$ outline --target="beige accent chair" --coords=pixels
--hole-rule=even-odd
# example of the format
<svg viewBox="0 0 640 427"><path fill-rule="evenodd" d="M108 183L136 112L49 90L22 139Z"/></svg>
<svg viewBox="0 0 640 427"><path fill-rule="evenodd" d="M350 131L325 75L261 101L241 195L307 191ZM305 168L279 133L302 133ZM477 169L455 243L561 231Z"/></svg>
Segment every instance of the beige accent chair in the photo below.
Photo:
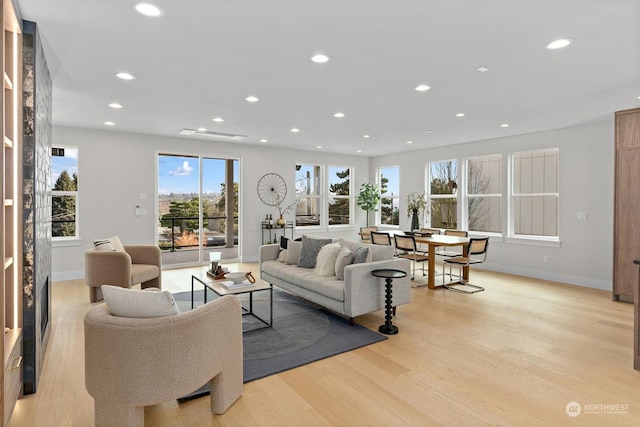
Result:
<svg viewBox="0 0 640 427"><path fill-rule="evenodd" d="M95 427L107 427L144 426L144 406L153 405L183 397L210 381L211 393L211 413L222 414L243 394L243 357L241 304L236 296L225 296L192 310L182 313L163 317L147 318L128 318L112 316L105 304L100 304L87 313L84 320L85 342L85 387L95 402Z"/></svg>
<svg viewBox="0 0 640 427"><path fill-rule="evenodd" d="M161 289L161 270L162 260L160 247L154 245L124 245L125 252L117 251L103 251L92 249L85 251L85 284L90 288L90 302L103 300L100 285L112 285L127 288L140 283L142 289L153 287Z"/></svg>

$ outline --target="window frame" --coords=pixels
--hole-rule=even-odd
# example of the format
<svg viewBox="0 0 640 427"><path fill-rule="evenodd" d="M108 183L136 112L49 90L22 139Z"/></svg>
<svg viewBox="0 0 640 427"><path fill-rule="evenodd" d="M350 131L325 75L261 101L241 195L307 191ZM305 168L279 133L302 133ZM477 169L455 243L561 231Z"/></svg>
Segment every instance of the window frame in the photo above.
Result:
<svg viewBox="0 0 640 427"><path fill-rule="evenodd" d="M328 228L342 228L353 227L355 211L355 198L354 183L353 179L354 175L354 167L348 166L326 165L326 179L325 183L326 191L326 198L324 204L326 208L326 212L325 216ZM349 207L349 220L347 224L329 224L329 205L331 199L345 199L349 201L348 205ZM335 170L349 170L349 195L334 195L330 192L329 187L331 185L330 180L330 176L332 172L332 168Z"/></svg>
<svg viewBox="0 0 640 427"><path fill-rule="evenodd" d="M469 234L479 234L498 237L502 237L504 234L505 221L504 220L504 205L503 201L504 197L504 168L503 155L499 153L468 157L463 159L463 174L465 178L463 184L463 191L457 192L462 196L460 200L463 220L462 223L462 229L468 230ZM469 193L469 187L470 161L481 159L489 159L492 158L499 158L500 162L500 175L499 179L500 193L495 193L479 194L475 193L473 194ZM468 207L471 199L498 199L499 203L500 223L498 232L492 231L472 230L470 226L470 221Z"/></svg>
<svg viewBox="0 0 640 427"><path fill-rule="evenodd" d="M510 241L534 241L542 243L548 243L555 246L559 245L560 239L560 151L558 147L514 152L509 153L508 170L508 214L507 237ZM556 164L556 187L557 191L550 193L546 192L536 193L515 193L515 180L514 176L515 172L515 155L550 152L555 151L557 157ZM556 197L556 210L555 214L556 228L556 236L518 234L515 233L515 211L516 199L519 197Z"/></svg>
<svg viewBox="0 0 640 427"><path fill-rule="evenodd" d="M462 225L461 217L462 219L461 210L461 196L459 196L465 192L460 190L460 187L466 185L466 183L461 183L460 180L461 173L460 166L460 160L456 158L449 158L451 159L436 160L427 162L427 176L426 191L428 198L428 227L435 228L442 230L448 229L453 230ZM431 190L432 176L432 164L437 163L443 163L445 162L455 162L456 166L456 178L455 176L456 190L450 194L432 194ZM433 225L432 202L435 199L454 199L456 203L456 228L449 228L437 227Z"/></svg>
<svg viewBox="0 0 640 427"><path fill-rule="evenodd" d="M390 165L376 168L376 184L380 190L380 200L378 203L378 207L375 216L375 222L377 226L382 226L387 228L398 229L400 228L400 206L401 196L400 167L399 165ZM397 183L398 189L397 196L392 193L390 197L385 197L385 193L382 193L382 171L387 169L397 169L398 182ZM398 217L398 224L388 223L382 223L382 200L385 198L391 198L392 200L391 204L392 216L393 221L393 207L397 205Z"/></svg>
<svg viewBox="0 0 640 427"><path fill-rule="evenodd" d="M53 151L55 149L64 149L65 151L70 150L75 150L76 154L76 164L78 180L76 190L54 190L55 184L53 181L51 184L51 201L52 207L51 218L53 223L53 201L55 197L67 196L71 196L75 198L75 223L75 232L73 236L54 236L52 231L51 239L53 244L59 246L63 246L66 244L75 244L81 240L80 233L80 224L79 220L80 216L80 187L79 168L80 170L79 154L80 150L78 146L59 144L55 144L51 146L51 164L53 168L53 164Z"/></svg>

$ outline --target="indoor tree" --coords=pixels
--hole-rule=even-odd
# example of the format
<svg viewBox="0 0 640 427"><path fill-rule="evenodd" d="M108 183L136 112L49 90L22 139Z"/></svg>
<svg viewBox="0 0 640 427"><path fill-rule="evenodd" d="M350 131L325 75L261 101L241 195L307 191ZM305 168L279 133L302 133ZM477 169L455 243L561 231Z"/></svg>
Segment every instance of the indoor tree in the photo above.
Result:
<svg viewBox="0 0 640 427"><path fill-rule="evenodd" d="M369 227L369 211L377 211L378 205L381 198L380 191L379 187L375 184L363 183L360 188L360 191L357 198L357 203L362 209L366 211L366 226Z"/></svg>

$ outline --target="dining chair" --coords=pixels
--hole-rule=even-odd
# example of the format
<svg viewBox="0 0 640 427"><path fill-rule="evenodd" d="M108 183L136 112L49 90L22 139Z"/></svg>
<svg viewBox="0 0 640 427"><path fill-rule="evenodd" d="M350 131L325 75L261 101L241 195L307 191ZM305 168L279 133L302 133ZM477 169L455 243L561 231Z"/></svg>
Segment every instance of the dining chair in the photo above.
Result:
<svg viewBox="0 0 640 427"><path fill-rule="evenodd" d="M392 243L390 234L386 232L371 231L371 242L372 244L383 245L392 246Z"/></svg>
<svg viewBox="0 0 640 427"><path fill-rule="evenodd" d="M394 236L396 255L398 257L408 259L412 262L412 276L411 280L415 279L416 264L421 261L422 265L422 270L423 276L427 276L424 267L425 262L429 259L428 255L418 249L416 244L415 235L404 235L396 234Z"/></svg>
<svg viewBox="0 0 640 427"><path fill-rule="evenodd" d="M468 267L473 264L477 264L484 263L486 260L489 241L489 237L485 237L481 238L471 238L469 241L467 256L457 256L443 259L443 286L447 289L459 292L470 293L484 291L484 287L474 285L463 280L462 271L463 267ZM446 283L444 278L446 265L449 265L449 278L453 277L451 271L452 265L457 265L459 269L458 277L460 281L457 286L464 285L463 289L458 288L454 282ZM473 290L465 290L466 287L471 287Z"/></svg>
<svg viewBox="0 0 640 427"><path fill-rule="evenodd" d="M370 227L360 227L360 235L363 243L371 243L371 239L370 232L373 231L378 231L378 227L376 226L372 226Z"/></svg>
<svg viewBox="0 0 640 427"><path fill-rule="evenodd" d="M449 257L462 256L462 249L454 250L447 250L442 247L438 247L436 250L436 255L440 256ZM451 236L464 237L468 237L468 232L461 230L445 230L443 235ZM449 248L456 248L455 246Z"/></svg>

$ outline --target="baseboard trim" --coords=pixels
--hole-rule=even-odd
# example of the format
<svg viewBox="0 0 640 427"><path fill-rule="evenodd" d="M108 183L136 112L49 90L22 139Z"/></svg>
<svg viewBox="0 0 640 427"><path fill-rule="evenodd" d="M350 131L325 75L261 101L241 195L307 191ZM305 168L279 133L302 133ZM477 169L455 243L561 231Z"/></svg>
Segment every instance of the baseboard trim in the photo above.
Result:
<svg viewBox="0 0 640 427"><path fill-rule="evenodd" d="M601 290L610 291L612 290L612 281L607 281L594 279L583 277L569 275L537 270L514 267L490 263L484 263L482 266L483 269L522 276L545 280L552 281Z"/></svg>

